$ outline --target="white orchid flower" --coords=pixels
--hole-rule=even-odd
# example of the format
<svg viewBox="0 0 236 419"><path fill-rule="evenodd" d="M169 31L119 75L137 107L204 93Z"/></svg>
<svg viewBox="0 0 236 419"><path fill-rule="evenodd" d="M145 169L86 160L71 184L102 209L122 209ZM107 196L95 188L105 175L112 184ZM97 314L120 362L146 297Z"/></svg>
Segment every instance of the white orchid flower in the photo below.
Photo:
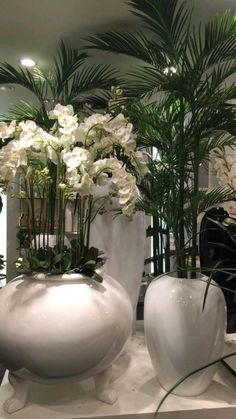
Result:
<svg viewBox="0 0 236 419"><path fill-rule="evenodd" d="M81 196L87 196L93 194L95 186L93 180L89 177L88 173L87 173L82 176L80 183L74 184L74 189L78 191Z"/></svg>
<svg viewBox="0 0 236 419"><path fill-rule="evenodd" d="M105 115L97 113L95 113L90 116L84 119L84 124L87 128L88 129L92 127L93 126L98 125L102 125L109 121L109 120L111 117L110 115L106 114Z"/></svg>
<svg viewBox="0 0 236 419"><path fill-rule="evenodd" d="M139 195L136 183L136 177L131 174L125 166L123 161L117 160L118 150L124 154L135 170L138 177L142 177L147 171L147 166L143 153L136 150L136 137L133 131L133 126L122 113L114 117L109 114L94 113L80 122L71 105L65 106L58 103L53 110L49 112L49 119L57 120L49 131L44 130L36 125L34 121L22 121L19 125L20 131L18 140L10 141L0 152L0 176L6 180L13 180L19 167L26 167L28 173L32 170L30 157L34 157L47 169L48 159L57 165L57 175L63 167L63 172L59 173L60 184L61 190L69 186L72 194L78 193L84 197L95 194L96 187L105 185L109 183L110 187L116 194L123 213L131 217L135 209L135 204ZM12 121L10 125L0 122L0 138L4 139L13 136L17 129L16 122ZM218 162L218 173L224 181L228 177L225 173L226 168L223 162ZM235 167L231 174L232 182L236 182ZM228 159L228 164L232 165L232 161Z"/></svg>
<svg viewBox="0 0 236 419"><path fill-rule="evenodd" d="M14 134L16 127L16 121L13 121L9 124L11 125L8 125L4 122L0 122L0 138L5 139L10 137Z"/></svg>
<svg viewBox="0 0 236 419"><path fill-rule="evenodd" d="M22 131L26 131L26 132L30 131L31 132L35 132L37 128L37 126L35 122L31 120L26 120L28 121L24 121L19 123L19 127L20 127Z"/></svg>
<svg viewBox="0 0 236 419"><path fill-rule="evenodd" d="M92 157L89 151L81 147L73 147L75 148L71 151L67 151L63 150L61 154L63 160L67 167L67 170L70 171L82 165L83 166L88 167L90 166L92 161Z"/></svg>
<svg viewBox="0 0 236 419"><path fill-rule="evenodd" d="M71 105L63 106L65 105L57 104L53 110L48 113L50 119L57 119L62 116L65 115L72 116L74 113L73 106Z"/></svg>

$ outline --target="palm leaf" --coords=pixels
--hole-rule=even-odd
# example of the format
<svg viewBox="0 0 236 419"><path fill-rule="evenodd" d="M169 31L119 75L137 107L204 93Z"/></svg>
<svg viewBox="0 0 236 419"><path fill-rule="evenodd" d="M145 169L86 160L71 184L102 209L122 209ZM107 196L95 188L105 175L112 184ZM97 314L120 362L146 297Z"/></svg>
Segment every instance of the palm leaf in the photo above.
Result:
<svg viewBox="0 0 236 419"><path fill-rule="evenodd" d="M14 68L14 67L7 63L2 63L0 66L0 84L16 84L22 86L26 88L32 92L42 101L45 99L44 94L44 85L40 79L36 76L35 76L34 72L31 72L27 69L23 69L19 67L19 69Z"/></svg>
<svg viewBox="0 0 236 419"><path fill-rule="evenodd" d="M77 73L73 77L71 85L68 92L67 99L67 103L81 102L83 97L83 101L85 101L90 98L90 99L94 100L94 97L98 98L99 95L94 95L94 91L101 91L105 94L107 98L111 96L110 89L112 85L121 85L121 80L118 76L118 73L113 70L109 65L93 65L88 67L84 67Z"/></svg>
<svg viewBox="0 0 236 419"><path fill-rule="evenodd" d="M200 213L217 204L229 201L236 200L236 193L229 188L228 188L219 187L209 191L199 191L197 197L198 213Z"/></svg>
<svg viewBox="0 0 236 419"><path fill-rule="evenodd" d="M61 40L60 46L58 50L57 55L54 60L54 65L53 72L55 79L55 93L58 98L65 88L68 87L68 83L75 72L80 68L84 61L87 56L85 52L81 53L75 49L69 47L65 45L66 44Z"/></svg>
<svg viewBox="0 0 236 419"><path fill-rule="evenodd" d="M0 116L0 120L4 120L6 122L12 122L10 121L15 120L18 122L28 120L32 120L37 124L42 127L46 128L51 126L53 122L49 119L47 113L44 108L42 108L38 109L35 105L29 102L21 101L16 105L11 107L8 112L7 115L2 115Z"/></svg>
<svg viewBox="0 0 236 419"><path fill-rule="evenodd" d="M178 52L181 47L183 40L186 36L186 26L189 27L189 22L191 19L191 10L186 9L185 2L179 4L179 0L157 0L153 1L145 0L131 0L126 3L132 7L131 12L133 14L141 19L148 29L158 36L159 43L166 51L166 52L173 64L178 62Z"/></svg>
<svg viewBox="0 0 236 419"><path fill-rule="evenodd" d="M216 62L222 58L226 57L228 55L232 56L233 51L235 54L236 38L235 40L236 28L236 20L232 19L230 10L226 10L221 16L217 15L206 24L205 29L205 42L204 51L212 51L208 59L208 63Z"/></svg>
<svg viewBox="0 0 236 419"><path fill-rule="evenodd" d="M199 162L202 163L207 162L210 158L210 152L216 148L228 147L227 146L231 148L236 145L236 137L229 134L225 134L225 131L217 133L216 133L210 138L203 138L200 143L199 146Z"/></svg>
<svg viewBox="0 0 236 419"><path fill-rule="evenodd" d="M211 66L216 65L220 62L226 60L231 59L235 56L236 48L236 22L231 17L230 11L226 11L221 15L217 15L206 24L204 29L200 25L197 32L194 28L189 37L187 50L189 55L190 55L193 63L193 68L196 74L203 71L207 71Z"/></svg>
<svg viewBox="0 0 236 419"><path fill-rule="evenodd" d="M99 49L101 50L130 56L151 64L155 64L164 68L168 65L165 53L162 47L155 44L141 31L135 33L125 32L113 30L98 34L86 37L86 40L91 43L85 47L91 49Z"/></svg>
<svg viewBox="0 0 236 419"><path fill-rule="evenodd" d="M124 89L127 95L132 97L136 97L140 96L142 97L149 98L153 95L161 91L164 91L168 89L168 84L169 80L168 76L154 66L148 65L150 66L135 66L135 73L127 74L133 77L124 85Z"/></svg>

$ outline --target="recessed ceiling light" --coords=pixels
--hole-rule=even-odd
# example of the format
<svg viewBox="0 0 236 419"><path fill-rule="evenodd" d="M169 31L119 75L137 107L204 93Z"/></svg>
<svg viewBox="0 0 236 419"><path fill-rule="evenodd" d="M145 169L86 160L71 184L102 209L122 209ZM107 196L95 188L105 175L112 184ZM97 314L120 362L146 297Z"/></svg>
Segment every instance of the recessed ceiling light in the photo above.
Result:
<svg viewBox="0 0 236 419"><path fill-rule="evenodd" d="M36 63L33 59L29 58L22 58L20 61L21 65L28 67L33 67L37 64Z"/></svg>

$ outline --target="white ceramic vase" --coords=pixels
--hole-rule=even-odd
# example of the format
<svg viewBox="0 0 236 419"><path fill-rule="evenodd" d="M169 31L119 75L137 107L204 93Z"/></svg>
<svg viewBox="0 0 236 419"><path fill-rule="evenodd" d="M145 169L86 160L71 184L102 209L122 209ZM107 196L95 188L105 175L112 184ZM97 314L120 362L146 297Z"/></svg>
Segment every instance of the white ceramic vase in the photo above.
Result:
<svg viewBox="0 0 236 419"><path fill-rule="evenodd" d="M109 392L110 367L114 360L118 357L131 333L132 325L132 308L127 294L120 284L107 275L103 274L104 279L101 284L87 277L78 274L46 276L42 273L35 276L20 276L8 283L0 292L0 362L6 366L12 374L10 382L19 381L20 377L19 371L26 370L38 377L49 379L56 379L77 376L81 379L92 376L97 377L97 396L102 400L112 404L116 398L114 393ZM21 396L17 395L8 404L6 410L10 413L23 407L25 403ZM19 404L16 399L21 399Z"/></svg>
<svg viewBox="0 0 236 419"><path fill-rule="evenodd" d="M144 263L146 247L146 238L147 218L143 212L139 212L135 213L132 220L122 214L114 218L113 212L106 212L105 214L97 216L91 227L91 244L96 247L103 250L107 259L104 268L105 272L121 283L129 295L134 312L134 320L135 318L136 310L144 267Z"/></svg>
<svg viewBox="0 0 236 419"><path fill-rule="evenodd" d="M204 310L202 308L206 284L198 279L180 279L168 274L159 277L152 281L146 292L144 308L144 322L147 345L159 382L164 389L169 390L182 378L191 372L220 357L223 351L225 329L226 325L226 312L225 301L222 291L216 286L210 285ZM209 385L216 370L216 365L191 376L172 392L178 395L191 396L201 394Z"/></svg>

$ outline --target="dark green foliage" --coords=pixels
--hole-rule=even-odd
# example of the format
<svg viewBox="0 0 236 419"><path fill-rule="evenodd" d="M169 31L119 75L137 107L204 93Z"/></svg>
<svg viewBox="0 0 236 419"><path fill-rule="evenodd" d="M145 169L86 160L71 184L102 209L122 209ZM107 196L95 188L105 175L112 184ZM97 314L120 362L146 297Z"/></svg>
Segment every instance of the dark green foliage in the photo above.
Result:
<svg viewBox="0 0 236 419"><path fill-rule="evenodd" d="M59 251L58 246L50 247L49 246L41 247L37 250L31 249L28 253L26 258L19 258L16 262L16 271L20 273L44 272L48 274L78 273L85 275L99 282L102 282L102 277L95 271L104 264L104 258L100 257L103 255L96 247L84 248L83 255L80 255L80 259L78 260L78 246L77 240L71 240L71 248L64 246L62 252Z"/></svg>

